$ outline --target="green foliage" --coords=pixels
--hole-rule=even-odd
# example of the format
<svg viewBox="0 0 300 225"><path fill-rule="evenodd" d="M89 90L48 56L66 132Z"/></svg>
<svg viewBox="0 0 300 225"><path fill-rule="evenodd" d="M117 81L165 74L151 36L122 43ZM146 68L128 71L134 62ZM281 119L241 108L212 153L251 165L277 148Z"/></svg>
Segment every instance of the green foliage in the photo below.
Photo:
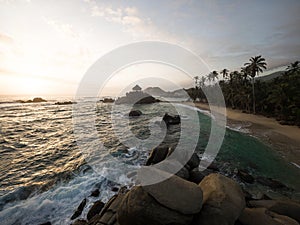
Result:
<svg viewBox="0 0 300 225"><path fill-rule="evenodd" d="M290 64L282 75L270 81L260 81L253 78L266 67L265 59L260 56L256 56L251 58L249 63L246 63L244 67L239 71L235 71L229 72L226 68L219 73L222 74L224 79L219 81L219 84L222 89L224 97L227 107L241 110L248 113L255 113L275 118L283 124L300 126L300 63L297 61ZM198 99L203 102L207 102L202 89L213 89L214 84L210 81L213 81L212 77L216 77L216 71L214 71L207 76L208 83L210 85L205 85L205 79L195 88L187 89L188 93L194 101ZM202 77L196 77L200 82ZM257 67L253 66L257 63ZM255 105L253 103L255 98Z"/></svg>

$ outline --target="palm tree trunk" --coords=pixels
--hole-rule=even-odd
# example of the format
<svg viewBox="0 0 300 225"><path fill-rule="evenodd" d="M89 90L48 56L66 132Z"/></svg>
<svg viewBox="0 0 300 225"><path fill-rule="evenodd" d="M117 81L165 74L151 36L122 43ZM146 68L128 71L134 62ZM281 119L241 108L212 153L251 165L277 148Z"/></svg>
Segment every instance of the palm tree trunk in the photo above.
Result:
<svg viewBox="0 0 300 225"><path fill-rule="evenodd" d="M252 79L252 87L253 101L253 114L256 114L256 110L255 107L256 109L255 102L255 95L254 80L254 76Z"/></svg>

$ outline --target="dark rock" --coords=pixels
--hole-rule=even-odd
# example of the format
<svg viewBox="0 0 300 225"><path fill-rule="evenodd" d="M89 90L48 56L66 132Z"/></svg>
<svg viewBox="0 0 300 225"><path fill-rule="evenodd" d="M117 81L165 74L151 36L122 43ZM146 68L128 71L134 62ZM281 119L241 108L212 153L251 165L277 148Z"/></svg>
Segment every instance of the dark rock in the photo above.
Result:
<svg viewBox="0 0 300 225"><path fill-rule="evenodd" d="M81 215L82 212L86 204L86 199L85 197L78 207L74 214L72 215L71 220L73 220Z"/></svg>
<svg viewBox="0 0 300 225"><path fill-rule="evenodd" d="M94 216L100 213L105 204L102 201L98 200L100 201L96 201L93 205L89 211L87 215L87 220L91 220Z"/></svg>
<svg viewBox="0 0 300 225"><path fill-rule="evenodd" d="M113 196L105 205L101 211L100 214L95 215L89 222L89 225L97 225L101 224L114 225L119 225L119 224L117 220L117 212L119 208L124 197L124 194L123 194L119 192L118 195Z"/></svg>
<svg viewBox="0 0 300 225"><path fill-rule="evenodd" d="M174 159L167 159L165 160L159 164L155 165L155 169L156 168L160 170L164 171L168 173L173 174L176 172L176 175L181 178L187 180L189 177L189 171L184 167L178 161Z"/></svg>
<svg viewBox="0 0 300 225"><path fill-rule="evenodd" d="M139 171L144 175L144 180L151 176L164 181L150 185L141 187L158 202L162 205L170 209L178 212L184 214L194 214L198 213L201 209L202 205L202 192L201 188L197 185L191 182L189 182L179 177L151 167L143 168Z"/></svg>
<svg viewBox="0 0 300 225"><path fill-rule="evenodd" d="M119 190L119 188L117 187L112 187L111 191L116 192L120 191Z"/></svg>
<svg viewBox="0 0 300 225"><path fill-rule="evenodd" d="M67 105L76 104L76 102L68 101L64 101L66 102L56 102L55 105Z"/></svg>
<svg viewBox="0 0 300 225"><path fill-rule="evenodd" d="M160 204L140 186L136 186L131 189L125 196L123 200L117 213L117 219L119 224L126 225L164 225L168 224L181 225L185 225L190 224L193 218L193 215L185 215L178 212L170 209ZM177 197L174 195L175 199Z"/></svg>
<svg viewBox="0 0 300 225"><path fill-rule="evenodd" d="M154 148L151 152L149 157L146 163L146 166L153 165L151 164L156 164L162 161L166 158L169 153L170 149L169 147L158 147Z"/></svg>
<svg viewBox="0 0 300 225"><path fill-rule="evenodd" d="M138 117L142 115L142 112L139 110L131 110L129 113L129 117Z"/></svg>
<svg viewBox="0 0 300 225"><path fill-rule="evenodd" d="M239 185L234 181L222 175L218 174L210 174L201 181L199 185L203 192L203 207L197 219L198 224L207 225L234 224L238 218L245 207L245 202L244 195Z"/></svg>
<svg viewBox="0 0 300 225"><path fill-rule="evenodd" d="M252 177L247 171L243 170L238 170L237 176L243 181L247 183L251 183L251 185L254 181L253 175Z"/></svg>
<svg viewBox="0 0 300 225"><path fill-rule="evenodd" d="M189 181L194 183L197 184L198 184L204 179L205 175L197 169L195 169L189 172L189 179L188 179Z"/></svg>
<svg viewBox="0 0 300 225"><path fill-rule="evenodd" d="M164 121L167 126L172 125L180 124L181 120L179 115L172 116L167 113L163 116L162 121Z"/></svg>
<svg viewBox="0 0 300 225"><path fill-rule="evenodd" d="M101 101L104 103L113 103L115 100L111 98L105 98Z"/></svg>
<svg viewBox="0 0 300 225"><path fill-rule="evenodd" d="M159 100L154 98L154 97L141 91L137 91L139 92L130 92L126 93L126 96L118 98L115 102L115 104L150 104L154 103L159 102Z"/></svg>
<svg viewBox="0 0 300 225"><path fill-rule="evenodd" d="M190 168L190 170L195 169L193 168L198 168L200 163L200 160L197 154L195 153L193 153L190 159L187 163L187 164Z"/></svg>
<svg viewBox="0 0 300 225"><path fill-rule="evenodd" d="M87 225L88 224L87 221L80 219L76 220L72 225Z"/></svg>
<svg viewBox="0 0 300 225"><path fill-rule="evenodd" d="M260 200L256 201L249 201L249 204L253 207L259 208L258 207L266 208L271 211L282 215L285 215L292 218L296 220L300 223L300 204L292 201L288 201L270 200Z"/></svg>
<svg viewBox="0 0 300 225"><path fill-rule="evenodd" d="M36 103L43 102L48 102L44 99L39 97L37 97L33 99L32 102Z"/></svg>
<svg viewBox="0 0 300 225"><path fill-rule="evenodd" d="M273 189L276 189L287 188L287 186L278 181L271 178L262 177L258 177L257 176L256 181L261 184L269 187Z"/></svg>
<svg viewBox="0 0 300 225"><path fill-rule="evenodd" d="M39 225L51 225L52 223L48 221L49 222L46 222Z"/></svg>
<svg viewBox="0 0 300 225"><path fill-rule="evenodd" d="M90 196L93 197L98 197L100 193L99 189L96 189L92 191Z"/></svg>

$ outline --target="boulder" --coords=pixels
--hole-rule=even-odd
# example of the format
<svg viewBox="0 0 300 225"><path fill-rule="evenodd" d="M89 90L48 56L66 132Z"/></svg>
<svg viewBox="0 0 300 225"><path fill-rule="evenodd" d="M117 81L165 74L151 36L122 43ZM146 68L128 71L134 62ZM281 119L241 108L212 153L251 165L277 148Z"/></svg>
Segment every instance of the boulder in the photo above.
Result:
<svg viewBox="0 0 300 225"><path fill-rule="evenodd" d="M198 168L200 163L200 160L197 154L195 153L193 153L190 159L187 163L187 164L190 168L190 170L195 169L193 168Z"/></svg>
<svg viewBox="0 0 300 225"><path fill-rule="evenodd" d="M158 178L164 181L154 184L141 187L161 205L179 213L188 215L195 214L199 213L201 209L202 205L202 196L203 196L201 188L197 185L191 182L185 180L177 176L169 174L165 172L151 167L147 167L147 171L143 168L140 170L145 177Z"/></svg>
<svg viewBox="0 0 300 225"><path fill-rule="evenodd" d="M249 203L252 207L256 207L256 208L260 207L262 208L266 208L271 211L279 214L287 216L291 218L292 218L300 223L300 204L292 201L287 201L267 200L259 200L257 201L249 201Z"/></svg>
<svg viewBox="0 0 300 225"><path fill-rule="evenodd" d="M142 115L142 112L139 110L131 110L129 113L129 117L138 117Z"/></svg>
<svg viewBox="0 0 300 225"><path fill-rule="evenodd" d="M206 225L230 225L235 223L238 218L245 207L245 202L244 195L239 185L234 181L222 175L218 174L210 174L201 181L199 185L203 192L203 207L197 219L197 224Z"/></svg>
<svg viewBox="0 0 300 225"><path fill-rule="evenodd" d="M151 152L149 157L146 163L146 166L153 165L151 164L156 164L164 160L167 156L171 150L169 147L157 147L155 148L151 151Z"/></svg>
<svg viewBox="0 0 300 225"><path fill-rule="evenodd" d="M181 120L179 115L172 116L167 113L166 112L162 119L165 123L167 126L172 125L180 124Z"/></svg>
<svg viewBox="0 0 300 225"><path fill-rule="evenodd" d="M176 172L176 174L179 177L187 180L189 177L189 172L187 168L180 164L177 160L173 159L168 160L167 158L166 160L165 160L159 164L155 165L155 169L156 168L169 173L174 174ZM177 173L176 171L179 169L177 168L181 168Z"/></svg>
<svg viewBox="0 0 300 225"><path fill-rule="evenodd" d="M267 213L267 209L263 208L245 208L244 210L238 219L241 224L246 225L284 225L275 220Z"/></svg>
<svg viewBox="0 0 300 225"><path fill-rule="evenodd" d="M185 225L190 224L193 218L193 215L185 215L164 206L159 203L149 194L140 186L136 186L131 189L125 196L123 200L117 213L117 221L122 225L164 225L168 224L181 225ZM175 193L173 198L176 198Z"/></svg>
<svg viewBox="0 0 300 225"><path fill-rule="evenodd" d="M87 215L87 220L91 220L95 215L99 214L102 209L103 208L105 204L102 201L98 200L100 201L96 201L93 205L89 211Z"/></svg>
<svg viewBox="0 0 300 225"><path fill-rule="evenodd" d="M265 208L246 208L242 213L240 217L239 218L239 222L244 225L295 225L299 225L299 223L295 220L287 216L281 215L278 214L270 211Z"/></svg>
<svg viewBox="0 0 300 225"><path fill-rule="evenodd" d="M194 169L190 171L189 174L189 179L188 179L189 181L194 183L197 184L198 184L204 179L205 175L197 169Z"/></svg>
<svg viewBox="0 0 300 225"><path fill-rule="evenodd" d="M74 213L71 218L71 220L73 220L81 215L82 212L86 204L86 198L84 198L80 204L77 209Z"/></svg>

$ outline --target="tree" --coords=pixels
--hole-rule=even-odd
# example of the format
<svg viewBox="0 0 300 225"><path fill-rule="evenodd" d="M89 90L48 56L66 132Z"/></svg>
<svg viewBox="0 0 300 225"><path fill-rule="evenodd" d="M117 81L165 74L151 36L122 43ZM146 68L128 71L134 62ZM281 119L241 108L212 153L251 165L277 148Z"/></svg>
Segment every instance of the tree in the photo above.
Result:
<svg viewBox="0 0 300 225"><path fill-rule="evenodd" d="M251 76L252 80L252 87L253 105L253 111L254 115L256 113L255 106L255 91L254 82L255 76L259 75L260 72L263 72L263 69L266 69L267 62L266 64L264 57L263 59L261 55L253 57L252 57L248 60L251 61L244 64L246 71L249 71L249 75Z"/></svg>
<svg viewBox="0 0 300 225"><path fill-rule="evenodd" d="M228 77L229 70L225 68L221 71L220 70L220 74L224 75L223 76L223 78L225 81Z"/></svg>
<svg viewBox="0 0 300 225"><path fill-rule="evenodd" d="M199 76L195 76L194 78L195 82L195 87L198 88L198 84Z"/></svg>
<svg viewBox="0 0 300 225"><path fill-rule="evenodd" d="M295 62L290 64L287 68L287 70L286 68L288 74L293 74L297 72L300 72L300 63L299 61L295 61Z"/></svg>

